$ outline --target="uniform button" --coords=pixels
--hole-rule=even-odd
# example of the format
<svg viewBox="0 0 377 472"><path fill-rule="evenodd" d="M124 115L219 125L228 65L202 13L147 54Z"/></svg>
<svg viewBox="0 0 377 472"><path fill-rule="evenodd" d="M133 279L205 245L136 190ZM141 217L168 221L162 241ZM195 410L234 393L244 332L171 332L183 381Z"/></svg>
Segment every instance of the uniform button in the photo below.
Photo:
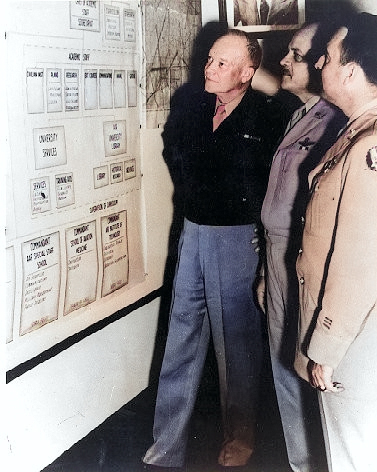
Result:
<svg viewBox="0 0 377 472"><path fill-rule="evenodd" d="M304 283L304 277L300 277L299 282L302 286Z"/></svg>

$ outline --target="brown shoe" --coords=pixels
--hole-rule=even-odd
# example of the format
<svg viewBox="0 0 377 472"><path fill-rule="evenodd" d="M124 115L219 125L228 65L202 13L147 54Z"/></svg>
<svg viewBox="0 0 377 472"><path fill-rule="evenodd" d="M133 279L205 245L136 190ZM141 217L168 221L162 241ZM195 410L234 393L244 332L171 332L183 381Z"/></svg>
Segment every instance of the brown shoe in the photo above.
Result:
<svg viewBox="0 0 377 472"><path fill-rule="evenodd" d="M218 458L218 463L223 466L228 467L234 467L243 466L247 464L253 452L252 448L244 442L240 440L234 439L224 444Z"/></svg>

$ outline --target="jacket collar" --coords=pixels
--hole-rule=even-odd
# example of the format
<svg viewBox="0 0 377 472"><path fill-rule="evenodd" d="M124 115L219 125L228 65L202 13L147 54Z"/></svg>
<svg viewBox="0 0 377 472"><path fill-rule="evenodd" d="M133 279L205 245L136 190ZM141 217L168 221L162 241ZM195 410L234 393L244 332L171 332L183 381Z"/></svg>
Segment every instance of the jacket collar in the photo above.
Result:
<svg viewBox="0 0 377 472"><path fill-rule="evenodd" d="M334 157L340 153L346 148L353 144L358 137L366 130L374 126L376 127L377 117L377 105L375 108L371 108L364 113L353 121L348 123L348 126L344 130L334 145L330 149L326 155L324 160Z"/></svg>
<svg viewBox="0 0 377 472"><path fill-rule="evenodd" d="M330 106L321 98L306 114L284 137L279 146L279 148L283 148L288 146L302 139L303 135L303 125L304 127L305 133L309 133L312 129L316 127L323 118L329 112Z"/></svg>

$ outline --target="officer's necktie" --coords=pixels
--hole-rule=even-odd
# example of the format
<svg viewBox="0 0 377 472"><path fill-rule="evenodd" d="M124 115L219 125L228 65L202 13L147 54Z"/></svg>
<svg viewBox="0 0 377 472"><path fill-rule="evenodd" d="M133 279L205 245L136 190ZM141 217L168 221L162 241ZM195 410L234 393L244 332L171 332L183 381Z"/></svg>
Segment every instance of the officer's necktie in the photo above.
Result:
<svg viewBox="0 0 377 472"><path fill-rule="evenodd" d="M306 107L305 106L298 108L292 115L292 116L289 122L285 131L285 135L294 127L296 123L297 123L305 116L306 112Z"/></svg>

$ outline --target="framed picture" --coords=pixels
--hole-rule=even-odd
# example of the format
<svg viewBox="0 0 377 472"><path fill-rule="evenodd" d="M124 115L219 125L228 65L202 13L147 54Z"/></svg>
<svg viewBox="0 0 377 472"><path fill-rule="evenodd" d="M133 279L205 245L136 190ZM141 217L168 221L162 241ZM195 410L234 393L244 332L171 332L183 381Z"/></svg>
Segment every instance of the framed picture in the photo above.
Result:
<svg viewBox="0 0 377 472"><path fill-rule="evenodd" d="M254 32L262 32L274 30L282 30L297 29L301 27L305 20L305 0L202 0L202 23L203 25L209 21L224 21L228 23L229 27L233 27L247 31Z"/></svg>

